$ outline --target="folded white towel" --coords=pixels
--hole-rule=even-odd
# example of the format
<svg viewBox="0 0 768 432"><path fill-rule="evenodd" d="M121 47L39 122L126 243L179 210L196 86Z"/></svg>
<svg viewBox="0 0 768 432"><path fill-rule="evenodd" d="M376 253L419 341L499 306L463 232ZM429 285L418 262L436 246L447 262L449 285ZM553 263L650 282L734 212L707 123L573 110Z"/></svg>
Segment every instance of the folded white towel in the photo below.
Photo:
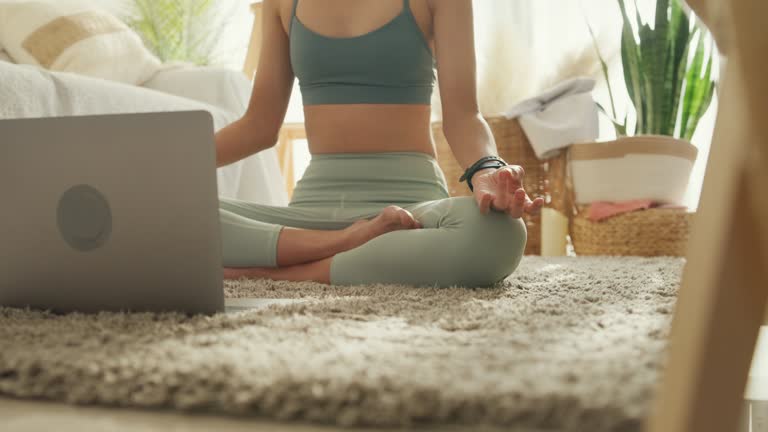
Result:
<svg viewBox="0 0 768 432"><path fill-rule="evenodd" d="M509 109L505 115L508 119L517 117L537 156L541 159L545 159L556 156L558 152L574 143L593 141L597 139L599 135L598 111L591 93L595 85L595 80L588 78L575 78L563 82L540 95L522 102Z"/></svg>

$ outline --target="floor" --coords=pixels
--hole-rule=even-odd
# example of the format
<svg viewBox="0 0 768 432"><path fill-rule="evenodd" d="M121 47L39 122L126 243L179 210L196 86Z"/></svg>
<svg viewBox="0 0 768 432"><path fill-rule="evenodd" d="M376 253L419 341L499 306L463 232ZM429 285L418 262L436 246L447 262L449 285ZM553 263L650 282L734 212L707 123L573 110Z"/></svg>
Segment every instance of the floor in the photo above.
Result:
<svg viewBox="0 0 768 432"><path fill-rule="evenodd" d="M768 431L768 401L752 401L745 406L742 428L741 432L764 432Z"/></svg>
<svg viewBox="0 0 768 432"><path fill-rule="evenodd" d="M104 408L78 407L55 403L16 400L0 398L0 432L45 432L49 431L68 432L106 431L111 432L246 432L363 432L363 429L344 429L297 424L284 424L260 420L240 419L203 415L188 415L171 412L160 412ZM450 432L493 431L498 429L445 427L437 429L418 428L419 431L446 431ZM404 432L408 429L397 429L398 432ZM364 432L373 432L368 429Z"/></svg>
<svg viewBox="0 0 768 432"><path fill-rule="evenodd" d="M118 432L161 432L172 431L207 432L213 430L220 432L363 432L363 429L344 429L297 424L284 424L254 419L242 419L203 415L191 415L174 412L165 412L89 407L78 407L57 403L19 400L0 398L0 432L34 432L55 430L59 432L101 431ZM744 417L744 424L739 432L768 432L768 393L763 383L768 383L768 325L762 329L756 352L746 395L753 400L745 406ZM418 428L419 431L481 432L498 430L494 428L462 427L443 427L430 429ZM236 305L253 307L255 305ZM402 432L407 429L397 429Z"/></svg>
<svg viewBox="0 0 768 432"><path fill-rule="evenodd" d="M86 432L90 431L127 432L208 432L212 430L219 432L324 432L372 432L371 429L351 429L298 424L286 424L254 419L241 419L209 415L193 415L170 412L147 411L96 407L80 407L51 402L17 400L0 397L0 432L45 432L53 430L60 432ZM260 308L275 304L295 302L295 300L228 299L227 305L229 310ZM442 428L419 428L418 431L478 432L499 430L495 428L440 427ZM400 428L397 432L404 432L408 430ZM383 428L376 432L386 432Z"/></svg>

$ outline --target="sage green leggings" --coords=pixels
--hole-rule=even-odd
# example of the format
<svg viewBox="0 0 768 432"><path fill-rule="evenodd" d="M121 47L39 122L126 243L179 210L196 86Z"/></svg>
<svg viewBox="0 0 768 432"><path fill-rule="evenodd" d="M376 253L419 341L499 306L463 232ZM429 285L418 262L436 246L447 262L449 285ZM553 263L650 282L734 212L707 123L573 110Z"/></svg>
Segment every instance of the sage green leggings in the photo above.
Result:
<svg viewBox="0 0 768 432"><path fill-rule="evenodd" d="M444 176L435 159L424 153L393 153L314 155L303 177L298 183L289 207L275 207L233 200L222 200L220 206L223 241L224 267L276 267L278 235L283 227L319 230L336 230L345 228L357 220L375 217L387 205L397 205L409 210L422 225L423 229L396 231L380 236L357 248L338 254L331 259L331 283L339 285L386 283L420 286L488 286L505 278L517 268L526 244L526 229L523 221L501 213L482 214L472 197L449 198Z"/></svg>

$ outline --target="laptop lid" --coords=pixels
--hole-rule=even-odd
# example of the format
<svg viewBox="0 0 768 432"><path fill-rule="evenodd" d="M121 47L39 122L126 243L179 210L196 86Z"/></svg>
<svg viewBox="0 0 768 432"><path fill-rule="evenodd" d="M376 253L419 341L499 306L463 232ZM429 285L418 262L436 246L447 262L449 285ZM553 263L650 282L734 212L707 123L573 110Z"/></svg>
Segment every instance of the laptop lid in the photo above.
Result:
<svg viewBox="0 0 768 432"><path fill-rule="evenodd" d="M0 121L0 267L0 305L14 307L34 307L62 312L133 311L176 311L190 313L212 313L223 310L222 262L212 117L206 112L160 113L9 120Z"/></svg>

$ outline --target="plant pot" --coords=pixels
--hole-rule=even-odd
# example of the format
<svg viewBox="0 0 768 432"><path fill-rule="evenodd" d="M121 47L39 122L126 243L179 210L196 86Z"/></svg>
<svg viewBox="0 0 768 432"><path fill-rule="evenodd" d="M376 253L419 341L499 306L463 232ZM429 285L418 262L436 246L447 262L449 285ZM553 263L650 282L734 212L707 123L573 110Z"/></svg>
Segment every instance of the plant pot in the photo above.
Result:
<svg viewBox="0 0 768 432"><path fill-rule="evenodd" d="M698 152L697 148L687 141L665 136L643 135L644 136L626 137L611 141L574 144L570 150L570 166L572 174L576 204L587 204L599 201L615 202L639 199L651 199L660 203L679 205L683 204L690 177Z"/></svg>

